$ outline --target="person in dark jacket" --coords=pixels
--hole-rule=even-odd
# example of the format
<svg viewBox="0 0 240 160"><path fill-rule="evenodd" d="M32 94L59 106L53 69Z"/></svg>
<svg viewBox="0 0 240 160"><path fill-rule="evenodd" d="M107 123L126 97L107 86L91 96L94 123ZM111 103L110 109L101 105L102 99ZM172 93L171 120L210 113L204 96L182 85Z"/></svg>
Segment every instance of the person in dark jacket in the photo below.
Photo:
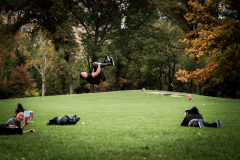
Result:
<svg viewBox="0 0 240 160"><path fill-rule="evenodd" d="M114 64L113 58L111 57L110 56L110 60L106 54L105 56L105 60L101 62L94 62L93 65L92 73L91 74L85 73L87 72L82 72L80 73L80 77L84 79L89 83L91 84L95 84L99 85L101 80L104 81L106 80L106 77L103 71L102 70L103 67L108 66L113 66Z"/></svg>
<svg viewBox="0 0 240 160"><path fill-rule="evenodd" d="M222 128L222 126L220 120L215 121L217 122L209 123L203 120L203 116L199 113L198 108L194 106L191 110L185 110L185 117L182 123L181 122L181 126L199 127L201 128L210 127Z"/></svg>

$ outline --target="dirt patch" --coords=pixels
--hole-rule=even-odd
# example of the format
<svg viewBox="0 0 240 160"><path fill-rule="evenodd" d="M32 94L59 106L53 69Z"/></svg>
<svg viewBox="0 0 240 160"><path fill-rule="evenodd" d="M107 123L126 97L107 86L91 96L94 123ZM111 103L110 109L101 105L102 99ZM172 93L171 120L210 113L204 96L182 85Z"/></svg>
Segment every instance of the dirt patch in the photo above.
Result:
<svg viewBox="0 0 240 160"><path fill-rule="evenodd" d="M177 97L184 97L187 95L177 94L166 93L160 92L146 92L144 93L150 94L154 94L166 96Z"/></svg>

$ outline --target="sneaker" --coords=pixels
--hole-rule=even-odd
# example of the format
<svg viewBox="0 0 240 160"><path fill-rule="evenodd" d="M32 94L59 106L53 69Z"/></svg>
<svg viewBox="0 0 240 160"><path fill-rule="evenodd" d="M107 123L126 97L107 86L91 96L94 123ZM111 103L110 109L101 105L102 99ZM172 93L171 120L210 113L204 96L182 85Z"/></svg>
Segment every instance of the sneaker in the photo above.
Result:
<svg viewBox="0 0 240 160"><path fill-rule="evenodd" d="M105 61L110 62L110 60L107 54L103 55L105 56Z"/></svg>
<svg viewBox="0 0 240 160"><path fill-rule="evenodd" d="M114 61L112 57L110 57L110 61L111 65L114 65Z"/></svg>
<svg viewBox="0 0 240 160"><path fill-rule="evenodd" d="M222 128L221 121L219 120L216 121L217 125L217 128Z"/></svg>
<svg viewBox="0 0 240 160"><path fill-rule="evenodd" d="M204 124L203 124L202 120L199 120L198 123L200 128L205 128Z"/></svg>

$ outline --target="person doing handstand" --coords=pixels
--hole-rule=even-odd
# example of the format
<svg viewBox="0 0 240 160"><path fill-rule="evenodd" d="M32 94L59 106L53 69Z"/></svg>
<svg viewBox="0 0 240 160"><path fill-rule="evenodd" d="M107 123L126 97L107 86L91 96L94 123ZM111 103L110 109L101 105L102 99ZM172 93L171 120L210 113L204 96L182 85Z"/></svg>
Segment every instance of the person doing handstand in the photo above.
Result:
<svg viewBox="0 0 240 160"><path fill-rule="evenodd" d="M99 85L100 84L100 80L105 81L106 79L106 77L102 69L103 67L108 66L113 66L114 64L113 58L112 57L108 58L108 55L105 54L105 60L101 62L94 62L93 65L92 73L91 74L85 73L87 72L82 72L80 73L80 77L84 79L89 83L91 84L95 84Z"/></svg>

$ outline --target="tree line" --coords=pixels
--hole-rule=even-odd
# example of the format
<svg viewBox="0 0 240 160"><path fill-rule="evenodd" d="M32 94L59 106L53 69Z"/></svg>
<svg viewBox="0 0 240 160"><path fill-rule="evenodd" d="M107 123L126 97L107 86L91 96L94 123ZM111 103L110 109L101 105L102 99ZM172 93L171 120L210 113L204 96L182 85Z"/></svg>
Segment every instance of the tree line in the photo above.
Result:
<svg viewBox="0 0 240 160"><path fill-rule="evenodd" d="M239 9L237 1L203 0L198 1L192 0L113 0L50 0L46 1L40 0L21 0L17 2L4 0L0 3L1 8L0 29L1 38L0 43L0 88L1 98L54 95L132 89L154 89L185 92L216 96L237 98L239 94L239 27ZM91 63L102 59L104 54L112 56L115 61L115 66L106 69L107 80L98 86L90 85L80 78L79 73L83 71L91 72Z"/></svg>

